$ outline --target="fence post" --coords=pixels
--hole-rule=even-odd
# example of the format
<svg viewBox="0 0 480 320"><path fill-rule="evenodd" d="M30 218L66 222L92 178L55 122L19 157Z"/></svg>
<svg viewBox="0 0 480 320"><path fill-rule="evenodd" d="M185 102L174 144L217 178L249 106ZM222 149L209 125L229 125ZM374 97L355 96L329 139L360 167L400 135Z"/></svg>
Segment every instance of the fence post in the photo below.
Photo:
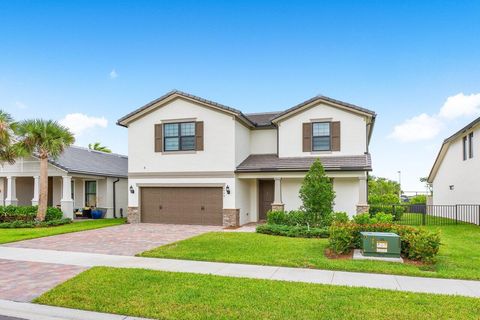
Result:
<svg viewBox="0 0 480 320"><path fill-rule="evenodd" d="M455 208L455 224L458 224L458 206L456 203Z"/></svg>
<svg viewBox="0 0 480 320"><path fill-rule="evenodd" d="M478 224L480 227L480 204L478 207Z"/></svg>
<svg viewBox="0 0 480 320"><path fill-rule="evenodd" d="M426 216L427 210L427 206L426 204L424 209L426 210L422 210L422 225L425 226L426 224Z"/></svg>

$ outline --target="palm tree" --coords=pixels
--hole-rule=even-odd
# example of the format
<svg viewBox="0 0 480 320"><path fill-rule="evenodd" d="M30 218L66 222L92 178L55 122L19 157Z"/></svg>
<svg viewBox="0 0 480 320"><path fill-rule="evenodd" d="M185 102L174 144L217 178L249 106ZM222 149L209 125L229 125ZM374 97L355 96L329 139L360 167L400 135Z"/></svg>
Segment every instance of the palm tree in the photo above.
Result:
<svg viewBox="0 0 480 320"><path fill-rule="evenodd" d="M11 116L7 113L0 109L0 164L6 162L10 164L14 164L16 159L19 155L19 150L18 146L14 141L14 131L16 124Z"/></svg>
<svg viewBox="0 0 480 320"><path fill-rule="evenodd" d="M74 143L75 139L69 129L55 122L57 121L36 119L37 120L26 120L19 123L16 132L19 137L21 148L40 159L40 189L39 202L37 214L37 220L44 221L47 207L48 189L48 158L54 159L59 157L67 147Z"/></svg>
<svg viewBox="0 0 480 320"><path fill-rule="evenodd" d="M112 152L108 147L104 146L101 145L100 142L96 142L92 144L87 145L89 146L87 147L91 150L99 151L107 153L111 153Z"/></svg>

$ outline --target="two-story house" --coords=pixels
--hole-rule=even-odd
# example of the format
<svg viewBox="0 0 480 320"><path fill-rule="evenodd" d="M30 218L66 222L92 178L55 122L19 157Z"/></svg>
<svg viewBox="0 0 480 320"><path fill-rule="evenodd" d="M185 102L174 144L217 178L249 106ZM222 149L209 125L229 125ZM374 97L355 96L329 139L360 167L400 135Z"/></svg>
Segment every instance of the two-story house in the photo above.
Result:
<svg viewBox="0 0 480 320"><path fill-rule="evenodd" d="M267 211L274 209L294 210L302 207L299 190L304 176L315 159L319 157L333 183L336 196L334 209L352 215L367 208L367 175L371 168L371 160L368 148L375 119L375 112L357 106L322 96L317 96L287 110L279 112L248 114L227 106L179 91L172 91L119 119L118 124L128 128L129 178L129 222L221 225L234 226L265 219Z"/></svg>
<svg viewBox="0 0 480 320"><path fill-rule="evenodd" d="M443 143L429 175L428 180L433 186L433 204L438 205L478 204L480 200L480 182L479 178L480 166L480 145L479 141L480 133L480 117L479 117L443 141Z"/></svg>

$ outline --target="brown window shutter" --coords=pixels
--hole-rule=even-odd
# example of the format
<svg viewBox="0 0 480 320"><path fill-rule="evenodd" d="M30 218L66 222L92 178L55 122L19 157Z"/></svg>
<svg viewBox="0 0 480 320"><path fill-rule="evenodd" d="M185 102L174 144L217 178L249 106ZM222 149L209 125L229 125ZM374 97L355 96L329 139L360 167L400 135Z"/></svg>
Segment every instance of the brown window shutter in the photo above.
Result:
<svg viewBox="0 0 480 320"><path fill-rule="evenodd" d="M312 123L308 122L310 123L303 123L302 133L303 135L303 152L310 152L312 149Z"/></svg>
<svg viewBox="0 0 480 320"><path fill-rule="evenodd" d="M196 127L196 150L199 151L203 151L204 149L204 122L202 121L197 121L196 124L195 129Z"/></svg>
<svg viewBox="0 0 480 320"><path fill-rule="evenodd" d="M331 137L332 147L332 151L340 151L341 145L341 126L339 121L335 121L337 122L331 122Z"/></svg>
<svg viewBox="0 0 480 320"><path fill-rule="evenodd" d="M162 124L155 124L154 137L154 148L155 152L162 152L163 150L163 131Z"/></svg>

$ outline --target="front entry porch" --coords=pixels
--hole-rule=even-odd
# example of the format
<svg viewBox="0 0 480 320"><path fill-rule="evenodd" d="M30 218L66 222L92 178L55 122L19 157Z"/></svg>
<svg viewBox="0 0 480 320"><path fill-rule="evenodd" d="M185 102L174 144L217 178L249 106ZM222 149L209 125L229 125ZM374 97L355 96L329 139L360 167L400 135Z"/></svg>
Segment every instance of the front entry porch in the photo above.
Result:
<svg viewBox="0 0 480 320"><path fill-rule="evenodd" d="M282 173L240 173L237 177L237 181L238 207L242 208L244 218L241 224L266 220L266 215L269 210L299 210L302 206L302 202L299 196L299 192L306 172L284 172ZM365 172L328 172L327 175L332 178L333 187L336 194L334 206L334 211L343 211L352 216L363 210L368 209L367 198L367 176Z"/></svg>
<svg viewBox="0 0 480 320"><path fill-rule="evenodd" d="M48 206L58 207L62 210L64 217L74 219L75 215L74 212L86 207L99 207L103 205L108 208L106 203L102 203L103 197L99 197L99 191L106 182L107 178L76 175L65 175L61 176L48 176L48 198L47 202ZM5 177L0 177L0 205L28 206L33 205L38 205L40 193L40 181L39 176L7 176Z"/></svg>

